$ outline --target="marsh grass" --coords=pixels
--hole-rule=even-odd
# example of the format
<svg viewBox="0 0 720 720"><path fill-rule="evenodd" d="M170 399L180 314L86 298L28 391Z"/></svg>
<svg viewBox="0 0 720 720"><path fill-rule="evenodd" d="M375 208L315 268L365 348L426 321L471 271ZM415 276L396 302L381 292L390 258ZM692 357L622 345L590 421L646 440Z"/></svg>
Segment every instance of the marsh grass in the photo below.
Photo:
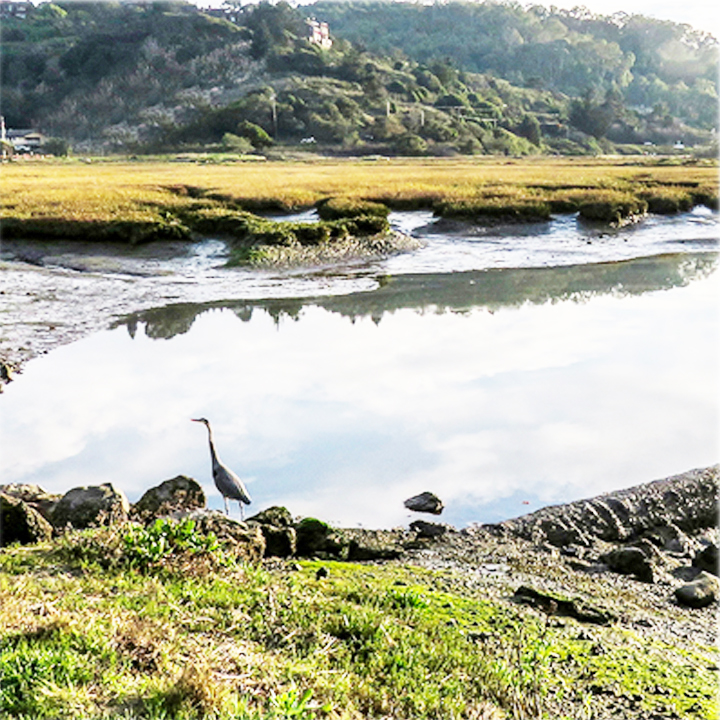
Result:
<svg viewBox="0 0 720 720"><path fill-rule="evenodd" d="M264 568L229 561L193 573L176 559L196 557L206 541L176 529L172 552L157 551L158 530L141 540L152 556L137 567L137 529L122 527L73 533L54 543L0 551L0 605L4 619L0 634L0 716L23 718L148 718L266 720L273 718L459 718L482 720L583 717L590 698L610 697L621 703L638 702L646 712L699 720L716 716L715 687L708 654L685 652L612 626L587 630L580 624L497 599L454 579L454 574L406 567L327 562L328 577L317 579L318 561ZM99 548L113 546L114 562L101 562Z"/></svg>
<svg viewBox="0 0 720 720"><path fill-rule="evenodd" d="M227 233L248 245L310 245L344 238L347 233L373 234L389 209L431 209L442 215L481 221L549 219L551 212L580 212L583 217L602 222L619 222L650 209L654 212L679 212L699 203L718 208L716 164L671 165L647 160L542 159L530 160L408 160L283 162L217 165L164 162L40 163L29 165L16 163L3 166L3 196L0 219L5 237L76 238L136 243L165 239L188 239L195 233ZM272 224L256 214L263 211L291 211L317 206L331 224L322 229ZM348 224L352 221L377 224L370 228Z"/></svg>

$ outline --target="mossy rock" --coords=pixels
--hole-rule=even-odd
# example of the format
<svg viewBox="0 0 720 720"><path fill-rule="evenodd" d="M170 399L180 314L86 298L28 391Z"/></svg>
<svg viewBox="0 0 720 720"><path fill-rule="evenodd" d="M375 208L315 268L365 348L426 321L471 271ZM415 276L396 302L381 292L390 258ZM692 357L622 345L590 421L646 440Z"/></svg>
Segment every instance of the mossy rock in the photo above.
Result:
<svg viewBox="0 0 720 720"><path fill-rule="evenodd" d="M343 534L324 522L314 518L303 518L296 526L296 536L297 540L296 551L299 556L328 556L343 557L347 555L348 542Z"/></svg>
<svg viewBox="0 0 720 720"><path fill-rule="evenodd" d="M16 542L23 544L30 544L50 539L52 535L52 526L38 511L28 504L17 498L0 493L0 548Z"/></svg>
<svg viewBox="0 0 720 720"><path fill-rule="evenodd" d="M246 522L254 522L263 525L270 525L278 527L291 527L293 524L293 519L289 510L283 506L272 506L249 518Z"/></svg>

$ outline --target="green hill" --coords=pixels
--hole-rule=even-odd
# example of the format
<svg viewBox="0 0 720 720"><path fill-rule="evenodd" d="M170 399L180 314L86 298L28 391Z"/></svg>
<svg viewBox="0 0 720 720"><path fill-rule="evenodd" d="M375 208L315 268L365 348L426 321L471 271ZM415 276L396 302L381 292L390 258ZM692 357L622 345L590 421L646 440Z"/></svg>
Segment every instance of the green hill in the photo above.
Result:
<svg viewBox="0 0 720 720"><path fill-rule="evenodd" d="M320 3L295 9L284 3L232 7L209 14L186 2L123 3L69 2L39 4L24 18L2 18L2 111L8 128L33 127L84 152L264 151L270 146L316 148L324 152L408 155L578 153L638 150L643 143L711 148L717 112L717 42L685 26L634 17L621 24L617 20L507 5L454 3L430 6L384 3ZM328 21L333 42L329 49L307 39L307 17Z"/></svg>

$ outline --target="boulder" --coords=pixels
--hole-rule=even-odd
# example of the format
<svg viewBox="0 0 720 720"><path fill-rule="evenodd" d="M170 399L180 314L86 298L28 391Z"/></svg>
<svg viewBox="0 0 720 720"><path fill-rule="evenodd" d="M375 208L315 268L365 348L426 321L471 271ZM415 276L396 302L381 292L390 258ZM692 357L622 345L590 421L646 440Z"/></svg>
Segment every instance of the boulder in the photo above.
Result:
<svg viewBox="0 0 720 720"><path fill-rule="evenodd" d="M521 537L537 544L547 542L559 547L570 544L589 545L598 539L611 542L624 541L661 528L673 527L691 534L703 529L716 527L718 519L718 498L720 478L720 466L715 465L585 500L580 500L558 506L547 507L530 514L502 522L498 525L510 534ZM685 537L677 536L678 547L682 546Z"/></svg>
<svg viewBox="0 0 720 720"><path fill-rule="evenodd" d="M703 608L708 606L717 600L718 594L718 582L717 578L709 573L703 571L693 581L682 586L676 589L674 594L677 601L680 605L696 609Z"/></svg>
<svg viewBox="0 0 720 720"><path fill-rule="evenodd" d="M695 542L684 532L674 524L667 524L669 525L659 526L645 533L645 538L657 547L666 552L672 553L679 556L690 556Z"/></svg>
<svg viewBox="0 0 720 720"><path fill-rule="evenodd" d="M55 528L61 529L69 525L77 529L93 526L120 523L128 520L130 505L124 493L116 488L109 482L98 486L80 487L70 490L59 500L52 513L52 522Z"/></svg>
<svg viewBox="0 0 720 720"><path fill-rule="evenodd" d="M444 506L442 502L437 496L427 491L405 500L404 506L413 511L434 514L438 515L442 513Z"/></svg>
<svg viewBox="0 0 720 720"><path fill-rule="evenodd" d="M52 525L32 506L17 498L0 492L0 546L5 546L17 542L24 544L29 544L50 539L52 535Z"/></svg>
<svg viewBox="0 0 720 720"><path fill-rule="evenodd" d="M259 526L265 540L265 557L290 557L295 554L297 545L297 534L293 524L292 514L283 506L273 506L247 519L248 524Z"/></svg>
<svg viewBox="0 0 720 720"><path fill-rule="evenodd" d="M265 557L290 557L295 555L297 546L297 537L296 530L292 527L283 527L267 524L263 524L259 526L265 541Z"/></svg>
<svg viewBox="0 0 720 720"><path fill-rule="evenodd" d="M344 536L326 523L314 518L304 518L296 525L297 541L296 553L300 556L322 555L327 556L341 556L345 553L348 543Z"/></svg>
<svg viewBox="0 0 720 720"><path fill-rule="evenodd" d="M141 522L150 522L155 519L178 511L204 508L206 504L206 498L203 489L194 479L179 474L175 478L164 481L159 485L148 489L132 509L132 518Z"/></svg>
<svg viewBox="0 0 720 720"><path fill-rule="evenodd" d="M182 519L187 518L193 520L197 531L206 534L213 533L228 552L232 553L239 560L255 563L260 561L263 557L265 552L265 540L260 527L256 525L251 526L244 522L233 519L218 511L203 509L188 511L179 511L170 516L176 519Z"/></svg>
<svg viewBox="0 0 720 720"><path fill-rule="evenodd" d="M40 486L35 484L13 484L0 485L0 492L23 501L43 516L46 520L50 521L53 509L62 496L59 494L54 494L49 492Z"/></svg>
<svg viewBox="0 0 720 720"><path fill-rule="evenodd" d="M249 518L247 522L254 522L263 525L269 525L279 527L292 527L294 523L291 513L287 508L280 506L272 506Z"/></svg>
<svg viewBox="0 0 720 720"><path fill-rule="evenodd" d="M622 574L635 576L639 580L645 582L652 583L654 579L653 567L650 559L642 547L622 547L613 550L606 554L600 557L601 562L605 563L610 570Z"/></svg>
<svg viewBox="0 0 720 720"><path fill-rule="evenodd" d="M716 576L719 576L718 567L718 547L714 543L710 543L696 554L691 565Z"/></svg>
<svg viewBox="0 0 720 720"><path fill-rule="evenodd" d="M438 523L434 523L422 520L416 520L409 524L409 529L416 533L419 538L439 538L446 534L449 528L448 525Z"/></svg>

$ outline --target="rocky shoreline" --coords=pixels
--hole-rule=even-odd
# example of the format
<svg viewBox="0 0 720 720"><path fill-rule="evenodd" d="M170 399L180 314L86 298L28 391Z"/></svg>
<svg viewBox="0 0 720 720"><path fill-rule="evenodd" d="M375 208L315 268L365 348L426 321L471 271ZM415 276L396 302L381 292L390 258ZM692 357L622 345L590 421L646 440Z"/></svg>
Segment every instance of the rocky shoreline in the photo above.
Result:
<svg viewBox="0 0 720 720"><path fill-rule="evenodd" d="M586 500L552 507L493 525L477 525L462 529L418 518L407 527L390 530L334 528L315 518L294 518L286 508L271 507L242 522L206 508L205 494L197 482L181 475L148 490L134 506L110 484L69 490L64 496L52 495L33 485L0 485L2 546L15 542L45 542L98 525L141 527L174 520L192 519L197 532L214 535L228 554L285 575L300 569L299 560L315 559L318 581L335 572L335 561L410 568L432 572L427 581L447 592L469 592L542 619L565 632L575 633L601 651L608 633L619 634L636 643L663 643L672 654L700 656L709 671L717 673L718 532L717 509L720 466L716 465ZM673 713L661 716L643 711L642 700L602 688L593 697L593 719L667 720L681 717ZM112 550L108 549L101 562L113 563Z"/></svg>
<svg viewBox="0 0 720 720"><path fill-rule="evenodd" d="M70 490L63 495L52 495L36 485L0 485L2 512L0 544L39 542L74 529L132 521L147 525L162 517L194 519L203 530L229 542L245 559L311 557L357 561L397 561L438 568L466 569L472 573L495 562L504 563L501 549L514 558L544 558L570 571L590 576L613 573L647 585L672 586L675 590L696 582L699 596L675 595L678 603L691 607L706 607L717 601L718 486L720 466L715 465L585 500L550 507L496 524L475 525L459 530L451 526L418 518L407 527L390 530L335 528L315 518L295 519L286 508L270 507L242 523L207 509L203 488L192 478L179 476L148 490L132 507L122 492L110 484ZM435 504L427 511L438 515L443 506Z"/></svg>

